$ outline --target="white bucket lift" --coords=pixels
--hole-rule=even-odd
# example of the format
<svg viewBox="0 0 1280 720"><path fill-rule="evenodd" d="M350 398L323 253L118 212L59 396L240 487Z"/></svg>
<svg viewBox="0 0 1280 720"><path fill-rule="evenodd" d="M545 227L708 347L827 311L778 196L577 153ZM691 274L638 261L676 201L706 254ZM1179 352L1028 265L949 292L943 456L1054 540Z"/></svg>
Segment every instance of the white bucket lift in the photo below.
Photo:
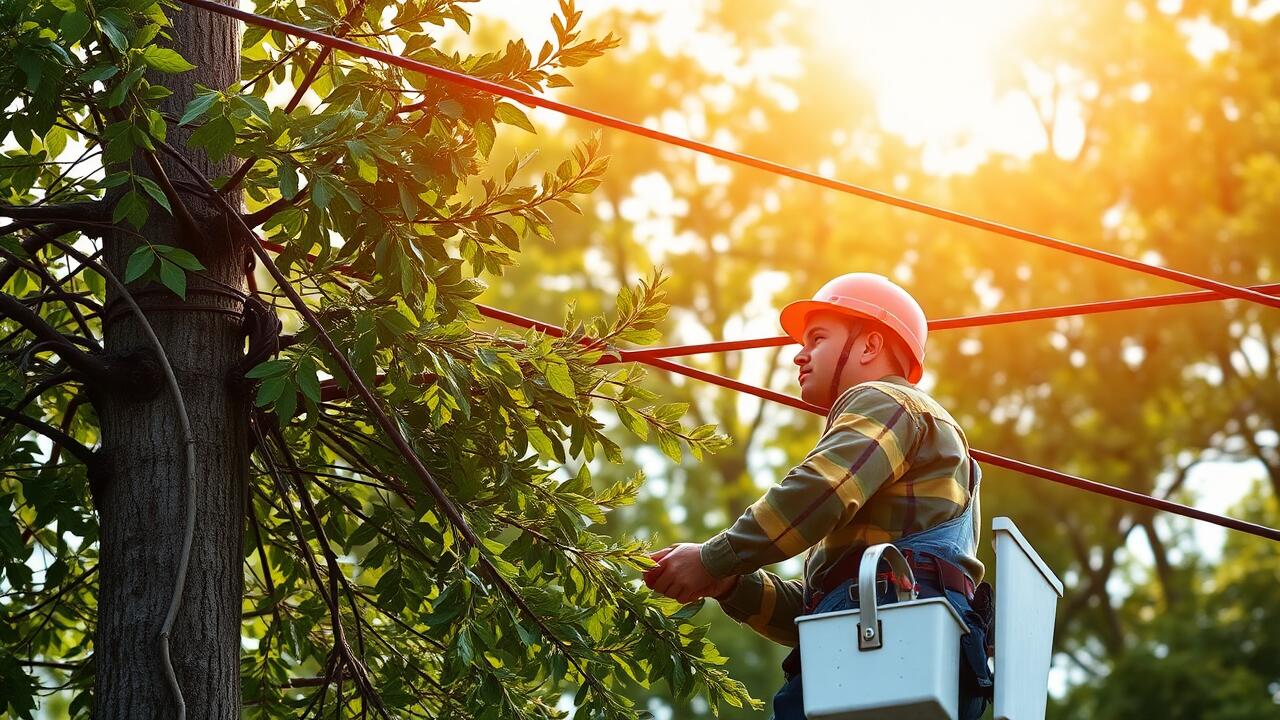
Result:
<svg viewBox="0 0 1280 720"><path fill-rule="evenodd" d="M897 548L888 543L868 547L860 561L858 590L860 610L845 610L797 618L803 674L803 698L807 718L829 720L955 720L957 709L959 640L968 630L950 603L943 598L916 599L914 591L898 590L899 602L876 608L876 585L877 564L883 554L896 574L914 581L912 571Z"/></svg>
<svg viewBox="0 0 1280 720"><path fill-rule="evenodd" d="M996 584L994 716L996 720L1043 720L1046 706L1048 673L1051 659L1057 600L1062 597L1064 587L1008 517L997 517L992 520L997 568Z"/></svg>
<svg viewBox="0 0 1280 720"><path fill-rule="evenodd" d="M897 575L913 579L912 572L898 550L889 543L868 547L861 559L858 584L859 610L847 610L797 617L804 680L803 688L806 717L816 720L956 720L959 687L959 641L968 630L951 605L943 598L916 599L914 592L899 590L897 603L876 608L875 578L879 561L883 555ZM993 523L997 567L996 592L996 664L994 708L995 720L1044 720L1056 604L1063 587L1008 517L997 517Z"/></svg>

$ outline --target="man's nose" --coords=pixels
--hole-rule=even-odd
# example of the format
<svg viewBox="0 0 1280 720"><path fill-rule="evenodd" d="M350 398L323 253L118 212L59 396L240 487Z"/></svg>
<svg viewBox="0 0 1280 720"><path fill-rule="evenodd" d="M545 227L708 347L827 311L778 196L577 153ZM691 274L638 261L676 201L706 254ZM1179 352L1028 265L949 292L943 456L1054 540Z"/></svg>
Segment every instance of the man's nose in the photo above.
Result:
<svg viewBox="0 0 1280 720"><path fill-rule="evenodd" d="M809 357L808 348L803 348L793 357L793 363L799 366L805 365L808 361Z"/></svg>

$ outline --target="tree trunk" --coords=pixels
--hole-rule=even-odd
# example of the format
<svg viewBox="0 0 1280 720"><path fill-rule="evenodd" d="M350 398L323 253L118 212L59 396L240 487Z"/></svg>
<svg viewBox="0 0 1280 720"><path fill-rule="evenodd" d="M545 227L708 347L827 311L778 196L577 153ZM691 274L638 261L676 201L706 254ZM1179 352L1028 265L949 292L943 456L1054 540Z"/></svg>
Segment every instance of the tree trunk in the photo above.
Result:
<svg viewBox="0 0 1280 720"><path fill-rule="evenodd" d="M242 358L241 300L226 288L244 289L244 251L235 249L211 209L187 197L187 203L206 237L199 240L186 234L162 208L154 207L142 234L146 241L183 247L194 252L208 269L200 272L224 286L190 273L186 302L158 284L130 287L157 334L176 373L196 439L196 527L182 602L170 640L172 660L190 719L238 718L240 706L239 655L242 592L242 534L248 463L246 398L232 385L230 372ZM101 400L102 445L111 471L96 495L101 526L100 592L95 647L96 680L93 712L94 718L172 718L177 706L160 661L160 630L174 590L186 515L184 442L172 397L158 378L153 397L138 398L108 391ZM155 78L175 91L163 110L179 117L198 84L221 89L239 80L240 30L235 21L193 8L171 11L173 46L197 67L188 73ZM104 330L107 352L122 353L151 348L137 320L112 291ZM170 128L169 142L209 178L231 174L237 161L209 162L202 152L185 149L189 129ZM108 241L106 261L121 279L128 257L140 239L122 232ZM165 172L174 180L190 179L184 169L162 153L158 155ZM239 196L227 199L238 208Z"/></svg>

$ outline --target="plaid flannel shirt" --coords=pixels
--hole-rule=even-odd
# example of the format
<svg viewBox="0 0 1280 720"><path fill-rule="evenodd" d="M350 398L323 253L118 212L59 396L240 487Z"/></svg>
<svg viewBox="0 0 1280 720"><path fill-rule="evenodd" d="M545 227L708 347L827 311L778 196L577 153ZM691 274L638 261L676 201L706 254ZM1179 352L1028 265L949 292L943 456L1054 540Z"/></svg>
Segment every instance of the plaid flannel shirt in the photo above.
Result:
<svg viewBox="0 0 1280 720"><path fill-rule="evenodd" d="M819 587L836 563L852 552L860 554L870 545L892 541L957 517L968 501L970 469L967 440L954 419L935 400L901 378L893 377L852 387L833 403L824 431L815 449L728 528L704 544L700 553L705 566L715 577L741 576L736 588L719 601L726 614L765 636L785 645L796 645L798 637L794 619L803 612L811 588ZM803 580L784 580L760 568L807 552ZM975 557L963 563L974 582L981 581L985 569ZM973 512L980 511L975 497ZM975 532L981 520L975 516Z"/></svg>

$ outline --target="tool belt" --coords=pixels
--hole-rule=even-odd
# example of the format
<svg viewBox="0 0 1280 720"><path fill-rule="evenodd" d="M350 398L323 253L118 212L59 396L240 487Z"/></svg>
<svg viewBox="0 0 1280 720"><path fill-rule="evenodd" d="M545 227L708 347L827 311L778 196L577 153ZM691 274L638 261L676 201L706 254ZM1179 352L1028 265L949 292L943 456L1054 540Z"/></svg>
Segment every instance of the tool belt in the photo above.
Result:
<svg viewBox="0 0 1280 720"><path fill-rule="evenodd" d="M928 553L918 553L908 550L901 551L916 578L917 584L923 583L939 590L950 590L961 594L968 600L973 601L975 594L976 586L960 566ZM851 552L829 571L820 585L812 590L809 600L805 607L805 614L811 613L825 595L846 581L856 577L862 553ZM877 574L877 593L882 592L890 583L903 587L906 580L887 570Z"/></svg>

